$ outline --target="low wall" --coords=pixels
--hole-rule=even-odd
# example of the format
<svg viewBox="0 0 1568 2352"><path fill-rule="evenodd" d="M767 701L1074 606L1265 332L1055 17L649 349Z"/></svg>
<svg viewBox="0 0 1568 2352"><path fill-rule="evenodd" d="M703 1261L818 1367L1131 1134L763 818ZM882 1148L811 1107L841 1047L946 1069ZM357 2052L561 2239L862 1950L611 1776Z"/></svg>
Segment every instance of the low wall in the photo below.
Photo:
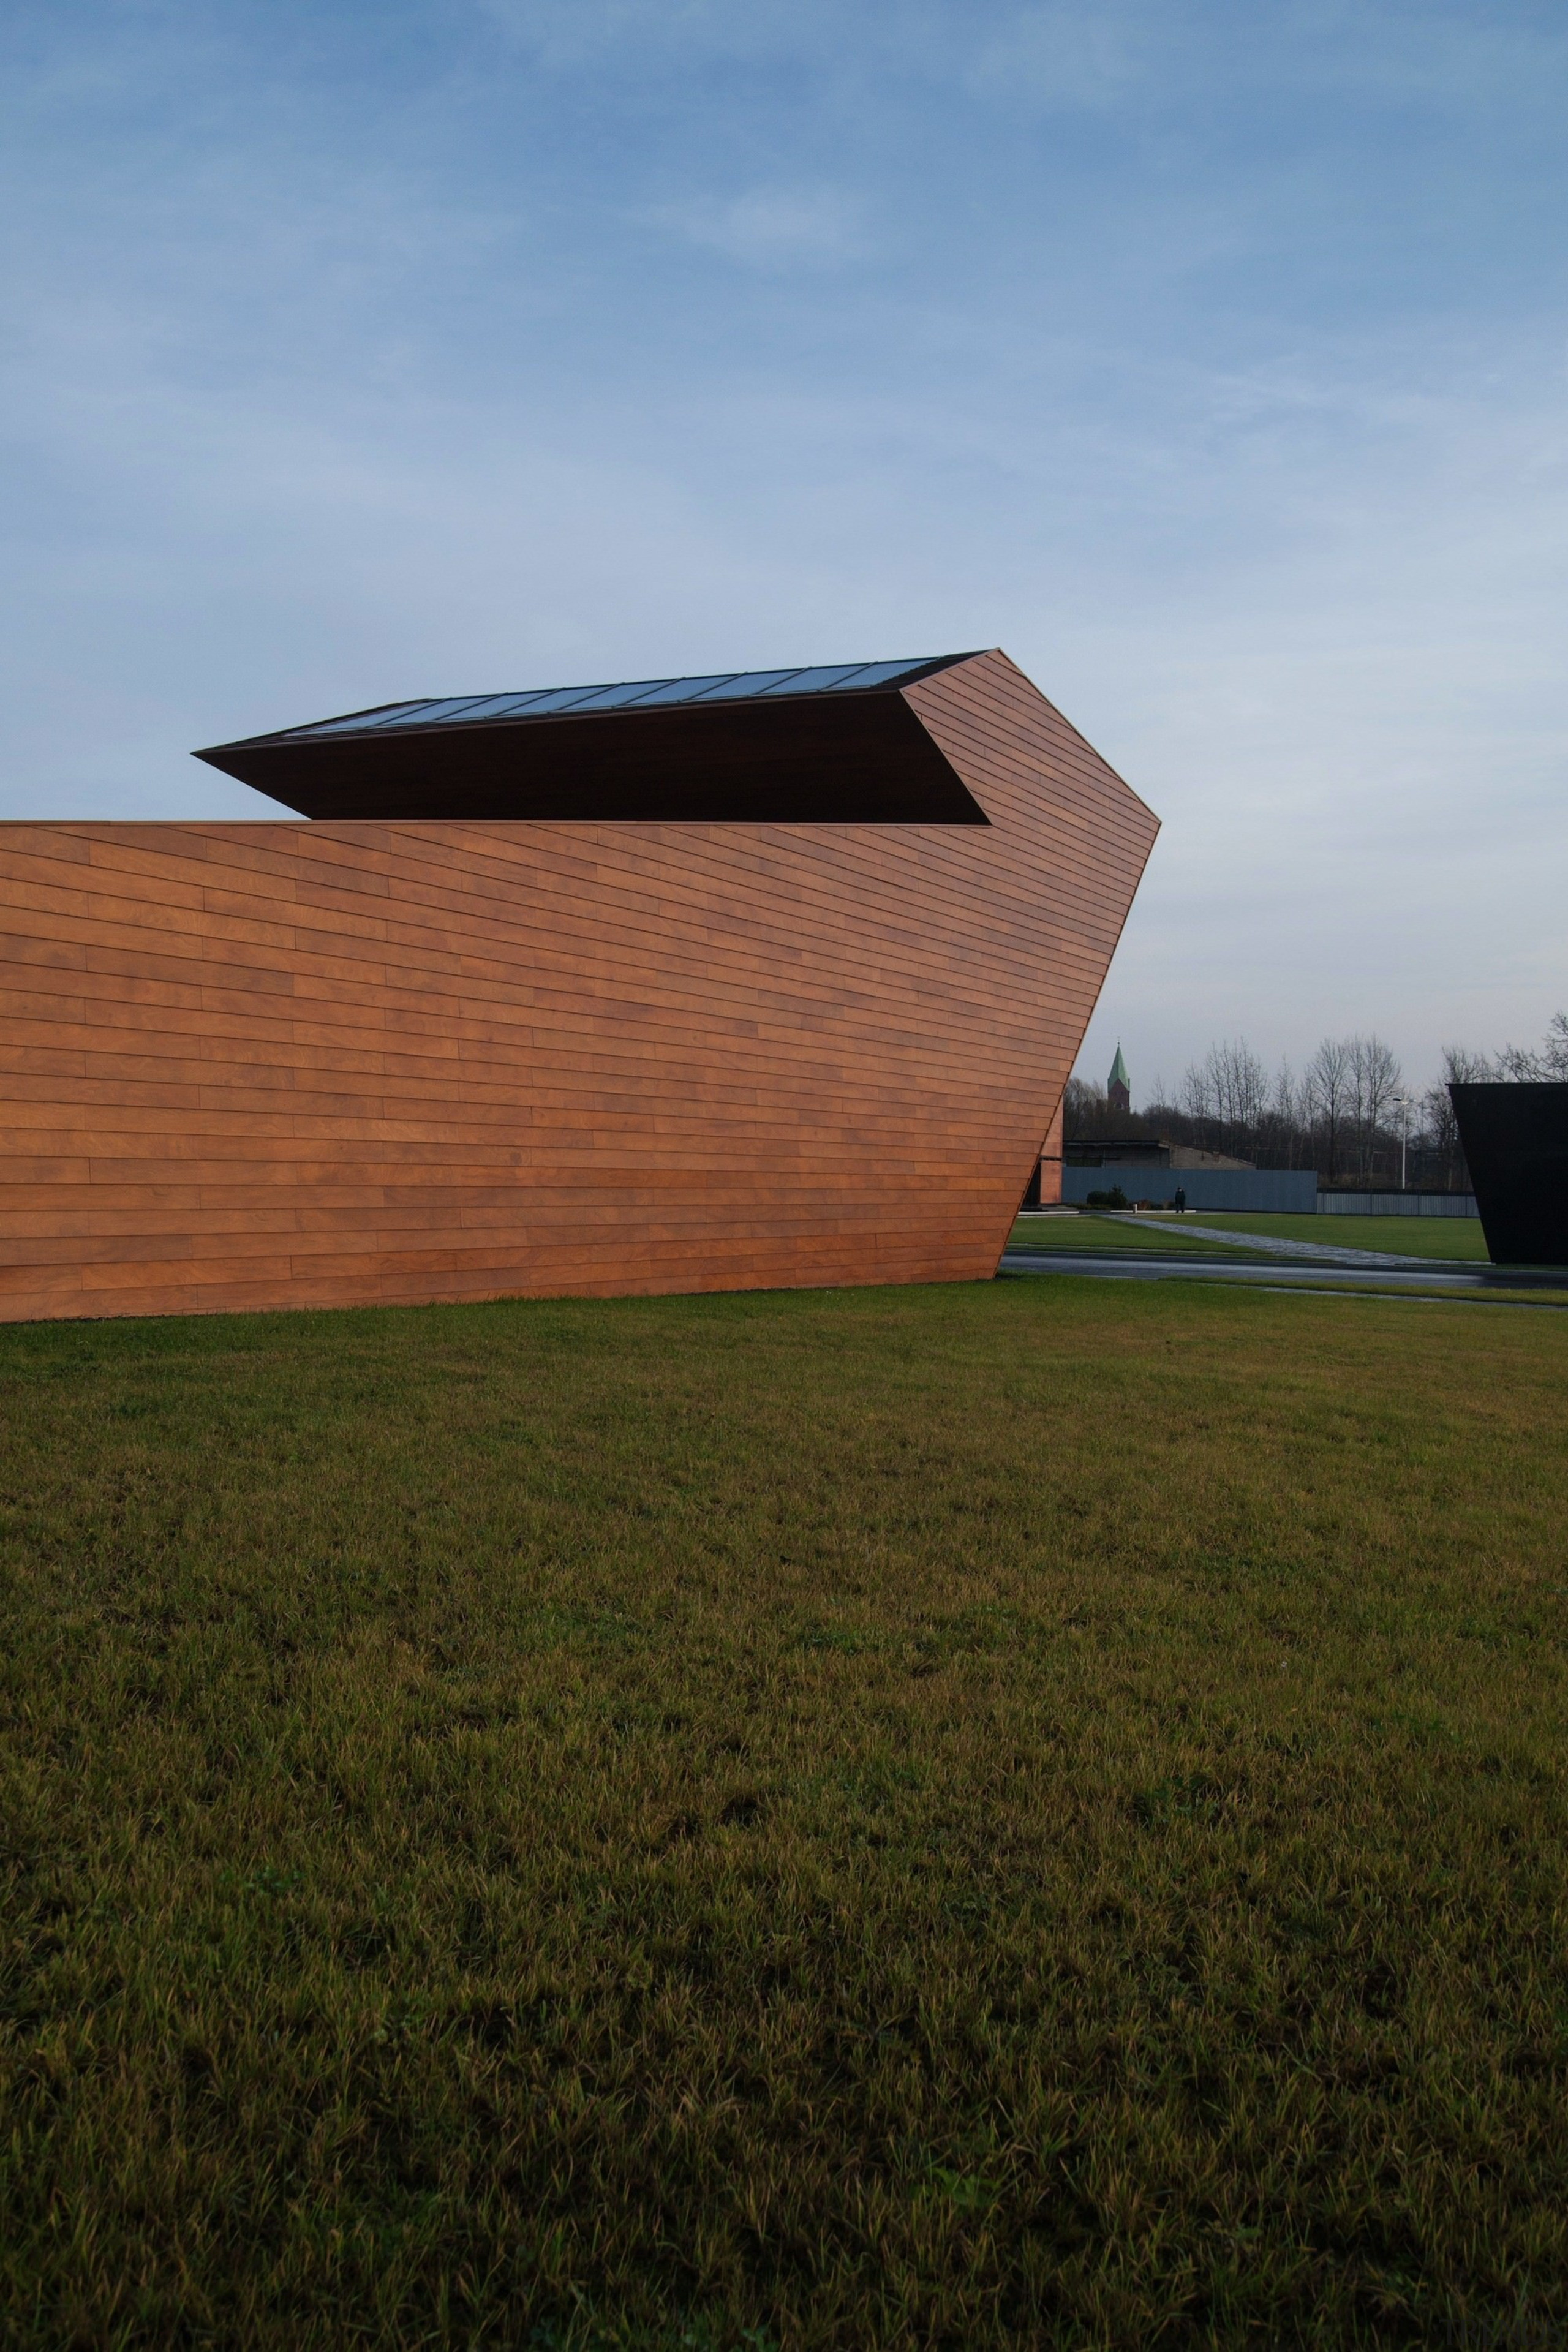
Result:
<svg viewBox="0 0 1568 2352"><path fill-rule="evenodd" d="M1317 1198L1318 1213L1331 1214L1475 1217L1479 1214L1474 1194L1452 1192L1321 1192Z"/></svg>
<svg viewBox="0 0 1568 2352"><path fill-rule="evenodd" d="M1062 1175L1062 1201L1082 1205L1091 1192L1106 1192L1119 1185L1128 1200L1168 1206L1180 1188L1189 1210L1312 1213L1319 1204L1316 1175L1311 1171L1218 1171L1109 1163L1100 1167L1066 1167Z"/></svg>

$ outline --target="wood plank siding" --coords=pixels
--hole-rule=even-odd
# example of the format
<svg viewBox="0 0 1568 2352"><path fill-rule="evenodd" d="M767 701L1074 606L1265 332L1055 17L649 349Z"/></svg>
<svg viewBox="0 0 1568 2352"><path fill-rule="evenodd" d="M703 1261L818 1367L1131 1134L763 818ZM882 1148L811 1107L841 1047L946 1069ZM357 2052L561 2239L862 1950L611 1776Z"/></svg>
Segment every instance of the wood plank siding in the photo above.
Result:
<svg viewBox="0 0 1568 2352"><path fill-rule="evenodd" d="M0 1316L8 1318L983 1277L993 1272L1093 1005L1156 831L1154 818L1001 654L988 653L920 680L903 697L989 823L836 824L434 821L10 824L0 827Z"/></svg>

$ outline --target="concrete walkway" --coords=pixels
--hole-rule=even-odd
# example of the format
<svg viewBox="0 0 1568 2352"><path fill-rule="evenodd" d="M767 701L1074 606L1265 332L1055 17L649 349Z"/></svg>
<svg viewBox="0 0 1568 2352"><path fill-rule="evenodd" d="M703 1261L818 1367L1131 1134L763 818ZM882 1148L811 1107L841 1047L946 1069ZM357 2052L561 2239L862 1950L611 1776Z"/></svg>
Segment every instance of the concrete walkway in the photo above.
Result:
<svg viewBox="0 0 1568 2352"><path fill-rule="evenodd" d="M1212 1228L1197 1223L1188 1223L1184 1215L1177 1218L1171 1230L1199 1239L1283 1257L1388 1267L1424 1267L1436 1262L1452 1267L1453 1260L1433 1261L1417 1256L1367 1250L1347 1244L1336 1245ZM1149 1218L1137 1214L1110 1212L1110 1219L1149 1231Z"/></svg>
<svg viewBox="0 0 1568 2352"><path fill-rule="evenodd" d="M1568 1302L1568 1272L1521 1271L1480 1265L1457 1267L1452 1263L1363 1264L1368 1254L1355 1253L1353 1258L1310 1265L1223 1263L1208 1258L1159 1255L1154 1252L1100 1253L1032 1250L1004 1252L999 1270L1003 1274L1061 1274L1116 1280L1150 1281L1179 1279L1265 1288L1314 1291L1320 1294L1483 1297L1489 1294L1539 1290L1559 1293L1559 1297L1536 1300L1503 1299L1498 1302L1563 1307Z"/></svg>

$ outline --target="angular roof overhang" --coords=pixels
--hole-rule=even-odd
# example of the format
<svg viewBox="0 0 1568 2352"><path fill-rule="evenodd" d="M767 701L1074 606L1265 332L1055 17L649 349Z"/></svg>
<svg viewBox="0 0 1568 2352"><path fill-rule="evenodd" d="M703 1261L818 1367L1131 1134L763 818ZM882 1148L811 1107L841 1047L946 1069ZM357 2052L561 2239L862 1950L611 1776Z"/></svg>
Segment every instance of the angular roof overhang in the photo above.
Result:
<svg viewBox="0 0 1568 2352"><path fill-rule="evenodd" d="M959 654L918 661L752 673L397 704L204 750L195 756L311 819L500 819L987 824L985 814L904 697L905 687L976 657Z"/></svg>

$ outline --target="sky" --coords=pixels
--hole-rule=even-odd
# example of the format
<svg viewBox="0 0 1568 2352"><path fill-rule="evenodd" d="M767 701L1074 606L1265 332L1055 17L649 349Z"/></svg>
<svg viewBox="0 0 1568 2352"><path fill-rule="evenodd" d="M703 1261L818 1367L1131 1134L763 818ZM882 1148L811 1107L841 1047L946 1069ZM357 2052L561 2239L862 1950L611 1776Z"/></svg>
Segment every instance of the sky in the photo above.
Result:
<svg viewBox="0 0 1568 2352"><path fill-rule="evenodd" d="M277 814L188 754L195 746L403 698L1003 646L1156 811L1163 827L1079 1065L1102 1079L1120 1040L1138 1101L1224 1036L1300 1064L1323 1034L1375 1030L1424 1085L1443 1045L1533 1040L1568 994L1568 11L1552 0L14 0L0 26L0 659L6 667L0 817Z"/></svg>

